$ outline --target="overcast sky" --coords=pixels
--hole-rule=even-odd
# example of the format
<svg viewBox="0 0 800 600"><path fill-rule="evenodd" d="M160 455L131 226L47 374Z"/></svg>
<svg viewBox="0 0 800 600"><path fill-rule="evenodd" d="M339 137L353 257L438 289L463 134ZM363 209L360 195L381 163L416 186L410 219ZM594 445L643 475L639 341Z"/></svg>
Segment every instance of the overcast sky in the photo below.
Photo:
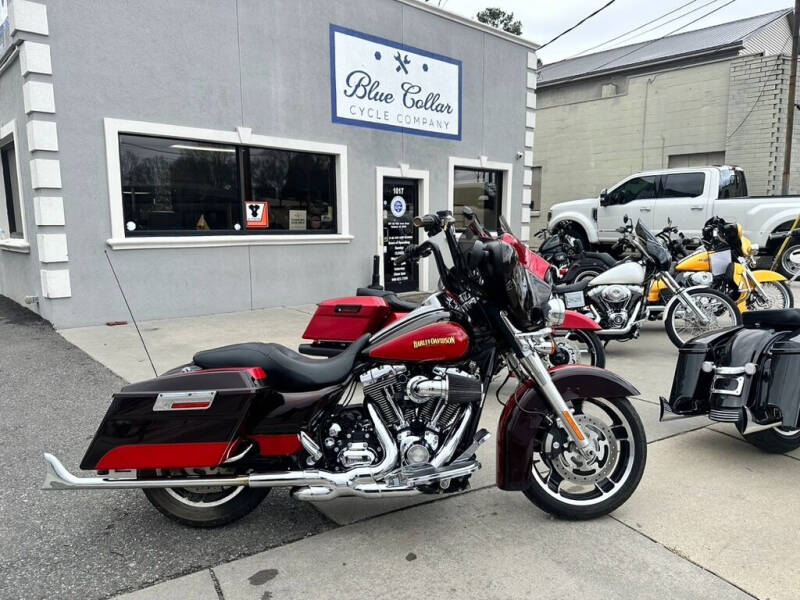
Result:
<svg viewBox="0 0 800 600"><path fill-rule="evenodd" d="M541 45L609 1L607 0L430 0L433 5L438 3L447 10L473 18L477 12L488 6L497 7L514 13L515 19L522 20L523 36ZM540 52L540 58L547 63L563 59L606 41L679 7L690 0L616 0L614 3L579 27ZM598 48L597 52L613 47L631 44L660 37L726 3L731 0L696 0L684 8L609 45ZM730 4L680 31L696 29L791 7L791 0L735 0ZM663 24L678 17L675 21Z"/></svg>

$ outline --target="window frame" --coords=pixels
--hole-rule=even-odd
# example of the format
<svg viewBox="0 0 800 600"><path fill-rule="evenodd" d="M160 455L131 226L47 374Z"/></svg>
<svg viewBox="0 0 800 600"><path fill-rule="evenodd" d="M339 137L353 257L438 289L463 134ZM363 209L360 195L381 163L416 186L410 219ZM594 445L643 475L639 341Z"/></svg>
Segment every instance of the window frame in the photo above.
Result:
<svg viewBox="0 0 800 600"><path fill-rule="evenodd" d="M469 169L489 170L502 172L503 181L502 184L502 196L500 200L500 214L504 216L508 219L511 219L511 203L513 183L513 165L509 163L490 161L484 156L474 159L450 156L448 162L448 177L447 206L450 211L454 213L455 168L459 167ZM493 229L491 233L497 233Z"/></svg>
<svg viewBox="0 0 800 600"><path fill-rule="evenodd" d="M104 120L110 215L111 236L105 243L113 249L212 247L266 245L319 244L349 243L353 238L349 231L347 171L347 145L342 145L253 134L251 129L240 127L233 131L216 130L109 118ZM126 237L122 193L119 134L145 135L223 144L333 155L334 160L336 213L336 231L332 233L231 233L160 235Z"/></svg>
<svg viewBox="0 0 800 600"><path fill-rule="evenodd" d="M21 225L21 237L9 238L0 240L0 250L5 250L15 252L26 253L30 253L30 245L28 239L27 225L23 190L22 173L20 162L20 149L18 132L15 119L0 126L0 148L10 144L14 145L14 152L20 213L19 218ZM0 209L6 211L6 206L2 206Z"/></svg>

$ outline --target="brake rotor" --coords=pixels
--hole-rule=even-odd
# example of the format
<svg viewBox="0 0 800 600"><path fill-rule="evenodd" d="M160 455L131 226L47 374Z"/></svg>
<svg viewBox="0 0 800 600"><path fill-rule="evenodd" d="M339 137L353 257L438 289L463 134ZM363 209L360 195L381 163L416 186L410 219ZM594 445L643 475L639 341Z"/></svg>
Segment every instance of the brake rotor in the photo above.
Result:
<svg viewBox="0 0 800 600"><path fill-rule="evenodd" d="M573 416L589 441L595 453L594 457L590 462L570 443L560 452L556 449L550 448L551 462L552 466L564 480L575 483L590 484L603 480L612 472L616 465L619 451L616 438L608 425L589 415L578 414Z"/></svg>

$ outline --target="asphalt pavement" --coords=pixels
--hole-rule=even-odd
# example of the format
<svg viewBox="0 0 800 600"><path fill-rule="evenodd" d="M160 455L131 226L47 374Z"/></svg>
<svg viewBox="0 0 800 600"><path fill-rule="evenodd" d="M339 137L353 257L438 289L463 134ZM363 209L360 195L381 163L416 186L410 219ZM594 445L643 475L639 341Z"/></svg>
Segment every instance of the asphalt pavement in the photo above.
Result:
<svg viewBox="0 0 800 600"><path fill-rule="evenodd" d="M226 528L204 531L183 527L162 517L139 491L67 492L39 490L44 474L43 451L53 452L72 468L76 468L114 392L125 382L54 331L51 325L26 309L0 296L0 473L0 599L94 599L103 598L255 553L326 530L334 525L312 506L291 500L285 491L275 490L250 516Z"/></svg>

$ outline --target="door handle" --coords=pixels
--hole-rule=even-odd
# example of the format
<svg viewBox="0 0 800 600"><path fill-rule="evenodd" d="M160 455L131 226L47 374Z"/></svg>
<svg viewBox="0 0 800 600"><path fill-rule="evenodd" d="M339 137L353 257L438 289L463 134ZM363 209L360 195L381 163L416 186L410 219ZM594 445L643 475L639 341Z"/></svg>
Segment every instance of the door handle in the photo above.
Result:
<svg viewBox="0 0 800 600"><path fill-rule="evenodd" d="M643 212L649 212L652 210L648 207L640 207L640 211Z"/></svg>
<svg viewBox="0 0 800 600"><path fill-rule="evenodd" d="M703 210L704 207L702 206L690 206L691 210L695 211L699 210Z"/></svg>

